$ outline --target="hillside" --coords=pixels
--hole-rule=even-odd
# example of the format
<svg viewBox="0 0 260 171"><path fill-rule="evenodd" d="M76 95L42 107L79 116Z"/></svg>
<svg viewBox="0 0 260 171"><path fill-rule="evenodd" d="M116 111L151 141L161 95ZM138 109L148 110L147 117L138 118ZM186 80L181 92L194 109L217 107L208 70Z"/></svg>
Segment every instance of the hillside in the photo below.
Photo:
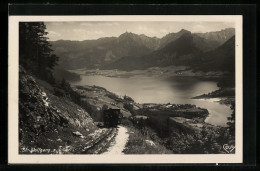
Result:
<svg viewBox="0 0 260 171"><path fill-rule="evenodd" d="M193 42L194 42L197 48L204 52L206 52L214 49L221 45L221 43L220 43L215 40L206 39L197 35L198 34L192 34L193 38Z"/></svg>
<svg viewBox="0 0 260 171"><path fill-rule="evenodd" d="M192 67L196 70L208 71L212 71L223 70L233 72L235 71L235 36L234 36L229 39L229 40L219 47L213 50L203 54L199 57L197 62L192 65Z"/></svg>
<svg viewBox="0 0 260 171"><path fill-rule="evenodd" d="M81 80L80 75L79 75L75 73L73 73L59 67L55 67L53 73L54 78L59 81L63 80L64 79L68 81L72 81L71 82L75 81L79 81Z"/></svg>
<svg viewBox="0 0 260 171"><path fill-rule="evenodd" d="M86 148L93 147L95 143L98 139L116 135L116 129L108 128L99 129L94 123L90 115L84 109L72 102L70 98L63 96L59 90L46 82L35 78L26 72L24 68L20 66L19 71L19 149L19 153L26 154L50 154L80 154L86 152ZM94 153L98 151L93 150L86 153Z"/></svg>
<svg viewBox="0 0 260 171"><path fill-rule="evenodd" d="M182 36L182 35L186 33L190 33L190 32L184 29L180 30L179 32L175 33L169 33L160 39L159 46L160 47L157 49L162 49L163 48L168 44L176 40Z"/></svg>

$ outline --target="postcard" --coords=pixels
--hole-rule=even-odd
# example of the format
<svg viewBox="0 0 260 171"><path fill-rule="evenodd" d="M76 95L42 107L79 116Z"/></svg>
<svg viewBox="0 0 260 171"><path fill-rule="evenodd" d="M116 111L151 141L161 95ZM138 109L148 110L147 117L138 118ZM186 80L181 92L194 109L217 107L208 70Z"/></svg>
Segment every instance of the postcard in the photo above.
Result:
<svg viewBox="0 0 260 171"><path fill-rule="evenodd" d="M242 28L242 15L123 15L45 16L15 16L9 15L9 21L8 112L8 162L12 164L94 164L140 164L213 163L242 163L243 141L243 107Z"/></svg>

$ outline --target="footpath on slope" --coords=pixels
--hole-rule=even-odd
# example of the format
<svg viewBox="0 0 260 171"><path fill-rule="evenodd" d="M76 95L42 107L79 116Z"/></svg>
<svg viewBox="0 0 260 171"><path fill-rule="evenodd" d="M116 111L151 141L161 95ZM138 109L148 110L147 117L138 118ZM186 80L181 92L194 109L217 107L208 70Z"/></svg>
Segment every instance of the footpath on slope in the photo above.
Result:
<svg viewBox="0 0 260 171"><path fill-rule="evenodd" d="M119 126L118 129L118 134L115 138L115 140L108 149L107 152L103 153L105 155L122 155L124 154L123 151L129 138L129 134L127 132L127 128L123 127L124 126Z"/></svg>

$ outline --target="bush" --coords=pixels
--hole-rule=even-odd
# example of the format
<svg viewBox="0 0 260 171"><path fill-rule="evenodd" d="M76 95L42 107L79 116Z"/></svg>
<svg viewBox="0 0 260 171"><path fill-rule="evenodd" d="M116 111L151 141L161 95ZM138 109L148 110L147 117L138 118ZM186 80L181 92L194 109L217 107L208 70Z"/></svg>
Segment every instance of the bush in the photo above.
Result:
<svg viewBox="0 0 260 171"><path fill-rule="evenodd" d="M123 105L123 107L129 111L134 117L137 113L134 109L133 105L129 103L125 102Z"/></svg>
<svg viewBox="0 0 260 171"><path fill-rule="evenodd" d="M60 97L65 97L66 95L65 91L59 88L54 88L54 95Z"/></svg>
<svg viewBox="0 0 260 171"><path fill-rule="evenodd" d="M163 138L164 137L168 137L170 135L169 118L169 117L158 115L150 115L148 119L148 123L150 127L154 129L158 134L158 136Z"/></svg>

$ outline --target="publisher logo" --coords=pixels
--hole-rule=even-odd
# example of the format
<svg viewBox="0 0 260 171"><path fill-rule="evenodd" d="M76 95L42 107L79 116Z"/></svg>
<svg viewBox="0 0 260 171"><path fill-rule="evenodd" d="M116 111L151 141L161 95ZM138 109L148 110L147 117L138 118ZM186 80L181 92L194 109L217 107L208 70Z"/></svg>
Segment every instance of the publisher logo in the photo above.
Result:
<svg viewBox="0 0 260 171"><path fill-rule="evenodd" d="M223 148L227 153L231 153L235 148L235 146L231 145L230 147L228 144L224 144L223 147Z"/></svg>

